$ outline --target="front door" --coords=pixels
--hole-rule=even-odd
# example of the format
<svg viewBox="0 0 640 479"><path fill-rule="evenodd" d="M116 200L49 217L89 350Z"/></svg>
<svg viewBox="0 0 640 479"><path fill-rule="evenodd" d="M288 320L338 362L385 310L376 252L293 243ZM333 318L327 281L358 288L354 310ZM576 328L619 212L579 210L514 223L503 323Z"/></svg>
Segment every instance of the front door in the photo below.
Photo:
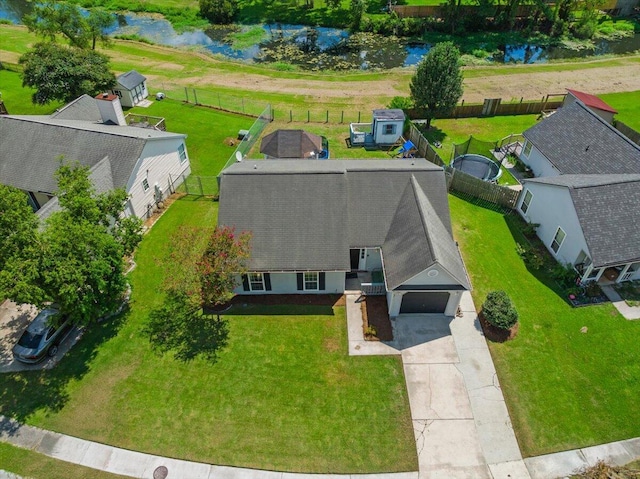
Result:
<svg viewBox="0 0 640 479"><path fill-rule="evenodd" d="M360 249L350 249L350 263L351 271L356 271L359 269L360 253Z"/></svg>

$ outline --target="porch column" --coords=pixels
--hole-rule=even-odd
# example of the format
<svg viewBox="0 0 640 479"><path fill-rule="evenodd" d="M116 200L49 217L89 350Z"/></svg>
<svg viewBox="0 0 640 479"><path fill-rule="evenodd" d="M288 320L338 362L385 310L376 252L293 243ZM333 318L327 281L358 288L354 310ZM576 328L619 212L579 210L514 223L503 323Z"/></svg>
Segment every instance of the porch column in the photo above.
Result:
<svg viewBox="0 0 640 479"><path fill-rule="evenodd" d="M586 280L590 275L594 268L593 269L593 265L591 262L586 268L580 279L581 282L585 282Z"/></svg>
<svg viewBox="0 0 640 479"><path fill-rule="evenodd" d="M600 280L606 268L607 267L604 267L600 268L597 275L595 279L596 282Z"/></svg>

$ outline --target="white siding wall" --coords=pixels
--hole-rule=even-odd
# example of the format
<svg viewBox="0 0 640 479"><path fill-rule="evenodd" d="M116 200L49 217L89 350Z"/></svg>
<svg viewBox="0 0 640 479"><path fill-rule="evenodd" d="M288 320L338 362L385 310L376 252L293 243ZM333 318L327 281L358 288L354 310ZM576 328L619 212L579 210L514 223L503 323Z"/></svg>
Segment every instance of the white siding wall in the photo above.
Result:
<svg viewBox="0 0 640 479"><path fill-rule="evenodd" d="M130 195L130 203L135 215L143 218L146 213L148 204L155 204L154 196L155 192L155 183L162 189L165 199L168 194L168 184L169 176L174 179L178 178L182 175L188 175L190 171L188 152L186 161L180 163L178 148L184 141L183 137L152 140L148 141L127 185L127 190ZM145 193L143 186L143 179L148 180L149 188Z"/></svg>
<svg viewBox="0 0 640 479"><path fill-rule="evenodd" d="M360 265L359 269L363 270L370 271L377 269L382 269L382 262L381 257L380 248L366 248L365 258L360 260Z"/></svg>
<svg viewBox="0 0 640 479"><path fill-rule="evenodd" d="M574 264L581 251L590 254L583 236L577 216L567 188L549 185L530 183L525 183L524 188L519 201L522 202L526 190L530 190L533 196L526 214L522 216L529 222L541 224L537 229L537 234L550 252L558 261L564 264L569 263ZM557 254L549 248L559 226L567 234ZM522 214L518 203L518 212Z"/></svg>
<svg viewBox="0 0 640 479"><path fill-rule="evenodd" d="M236 281L239 286L234 289L234 293L239 294L342 294L345 289L345 272L325 272L325 290L319 291L297 291L297 273L270 273L272 291L253 291L245 292L242 285L241 277L237 275Z"/></svg>
<svg viewBox="0 0 640 479"><path fill-rule="evenodd" d="M119 96L121 105L125 107L133 107L133 100L131 92L123 88L114 88L111 92Z"/></svg>
<svg viewBox="0 0 640 479"><path fill-rule="evenodd" d="M401 120L380 120L374 119L374 141L378 144L392 144L396 142L398 138L402 135L404 122ZM389 125L389 123L396 126L394 134L386 135L384 133L385 129L385 125Z"/></svg>
<svg viewBox="0 0 640 479"><path fill-rule="evenodd" d="M458 284L458 281L453 278L450 274L439 265L434 265L434 266L424 271L403 283L405 285L447 285ZM437 275L433 276L429 276L429 272L436 271Z"/></svg>
<svg viewBox="0 0 640 479"><path fill-rule="evenodd" d="M535 146L533 146L528 157L524 155L524 150L520 157L523 162L530 167L534 175L538 177L557 176L561 174Z"/></svg>

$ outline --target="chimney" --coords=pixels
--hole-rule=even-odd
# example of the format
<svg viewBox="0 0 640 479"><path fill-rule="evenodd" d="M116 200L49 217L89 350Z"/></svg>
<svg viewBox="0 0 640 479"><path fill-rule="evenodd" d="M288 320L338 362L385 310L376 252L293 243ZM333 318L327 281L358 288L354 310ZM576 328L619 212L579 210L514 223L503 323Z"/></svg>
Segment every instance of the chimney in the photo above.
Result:
<svg viewBox="0 0 640 479"><path fill-rule="evenodd" d="M110 124L122 126L126 126L126 122L120 101L117 95L107 93L103 93L95 97L102 118L103 124Z"/></svg>

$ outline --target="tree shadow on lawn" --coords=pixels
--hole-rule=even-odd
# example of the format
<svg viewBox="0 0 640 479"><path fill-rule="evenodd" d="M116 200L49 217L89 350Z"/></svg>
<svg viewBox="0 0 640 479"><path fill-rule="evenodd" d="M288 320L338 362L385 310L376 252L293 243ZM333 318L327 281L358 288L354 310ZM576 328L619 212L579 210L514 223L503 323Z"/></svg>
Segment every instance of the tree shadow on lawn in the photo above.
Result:
<svg viewBox="0 0 640 479"><path fill-rule="evenodd" d="M0 374L0 414L24 423L34 412L44 409L50 412L56 412L62 409L69 398L66 388L69 381L78 381L88 372L100 346L116 336L130 313L126 311L121 314L101 323L94 323L87 326L83 335L53 369L42 369ZM11 434L10 430L4 429L8 425L4 422L0 427L1 431Z"/></svg>

